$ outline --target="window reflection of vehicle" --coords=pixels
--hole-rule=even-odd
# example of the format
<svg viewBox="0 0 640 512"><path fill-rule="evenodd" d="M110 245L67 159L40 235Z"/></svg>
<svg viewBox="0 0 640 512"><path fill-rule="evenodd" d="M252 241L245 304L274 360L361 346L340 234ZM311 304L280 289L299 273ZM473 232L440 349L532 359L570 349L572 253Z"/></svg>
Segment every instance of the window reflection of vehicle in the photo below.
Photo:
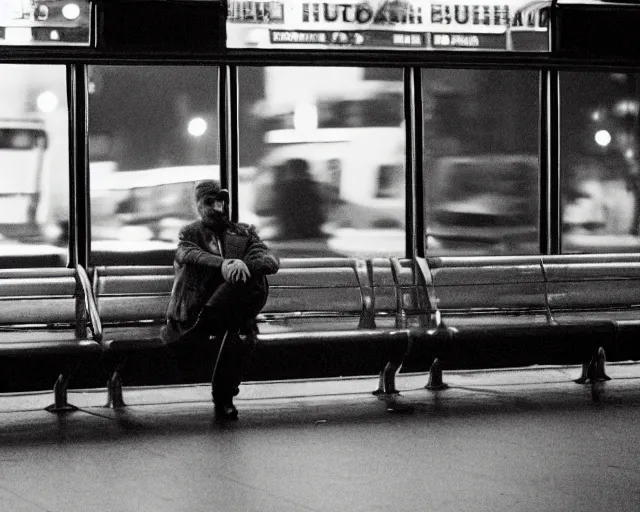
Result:
<svg viewBox="0 0 640 512"><path fill-rule="evenodd" d="M640 247L640 241L635 233L636 203L633 188L633 174L627 162L611 155L606 158L584 157L575 159L563 175L563 236L562 243L564 252L575 252L638 251Z"/></svg>
<svg viewBox="0 0 640 512"><path fill-rule="evenodd" d="M303 161L305 165L300 166L317 187L318 194L307 195L307 200L320 200L321 213L316 216L324 220L318 240L322 238L335 254L355 255L372 235L376 237L367 251L367 255L404 253L405 192L403 106L403 87L401 82L362 81L355 90L344 90L329 96L319 96L316 101L290 105L259 105L257 112L265 121L267 153L256 169L254 210L263 237L267 239L300 238L294 234L284 234L283 220L274 214L274 205L269 203L277 198L281 174L289 171L292 162ZM361 238L361 244L353 244L354 238Z"/></svg>
<svg viewBox="0 0 640 512"><path fill-rule="evenodd" d="M0 168L3 176L0 186L0 232L2 237L25 241L43 241L49 234L46 209L48 198L48 178L45 167L45 155L48 143L48 138L42 122L38 120L19 119L15 120L0 119Z"/></svg>
<svg viewBox="0 0 640 512"><path fill-rule="evenodd" d="M93 162L91 166L91 194L92 236L93 240L133 241L143 243L150 240L167 241L174 243L182 226L193 220L195 213L191 200L193 188L198 181L206 179L219 179L219 166L213 165L170 167L130 171L117 171L114 162Z"/></svg>
<svg viewBox="0 0 640 512"><path fill-rule="evenodd" d="M538 186L539 166L537 157L522 155L483 155L466 157L445 157L437 160L426 182L425 195L428 199L427 214L427 253L431 255L456 253L465 254L518 254L538 252Z"/></svg>

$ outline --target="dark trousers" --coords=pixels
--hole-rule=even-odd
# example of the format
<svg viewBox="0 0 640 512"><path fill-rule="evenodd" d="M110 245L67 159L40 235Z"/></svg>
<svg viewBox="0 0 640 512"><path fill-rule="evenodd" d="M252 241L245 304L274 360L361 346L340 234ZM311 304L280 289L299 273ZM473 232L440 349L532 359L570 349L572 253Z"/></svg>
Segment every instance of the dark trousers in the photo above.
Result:
<svg viewBox="0 0 640 512"><path fill-rule="evenodd" d="M196 326L197 331L205 338L215 335L214 354L218 361L212 380L212 389L213 399L216 404L230 403L237 390L248 365L255 343L256 326L255 319L265 304L267 297L267 289L262 282L251 279L246 283L224 283L218 287L206 304L199 317ZM224 348L219 349L224 338Z"/></svg>

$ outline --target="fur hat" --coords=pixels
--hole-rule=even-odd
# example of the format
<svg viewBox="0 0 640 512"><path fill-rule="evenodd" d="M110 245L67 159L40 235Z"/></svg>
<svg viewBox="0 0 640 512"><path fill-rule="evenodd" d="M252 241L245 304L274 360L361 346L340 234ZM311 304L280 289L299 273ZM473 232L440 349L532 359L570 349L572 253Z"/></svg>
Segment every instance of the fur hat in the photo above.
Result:
<svg viewBox="0 0 640 512"><path fill-rule="evenodd" d="M229 203L229 193L227 189L222 189L219 181L215 180L203 180L198 183L195 188L195 199L197 203L206 196L213 196L214 198L223 200L225 203Z"/></svg>

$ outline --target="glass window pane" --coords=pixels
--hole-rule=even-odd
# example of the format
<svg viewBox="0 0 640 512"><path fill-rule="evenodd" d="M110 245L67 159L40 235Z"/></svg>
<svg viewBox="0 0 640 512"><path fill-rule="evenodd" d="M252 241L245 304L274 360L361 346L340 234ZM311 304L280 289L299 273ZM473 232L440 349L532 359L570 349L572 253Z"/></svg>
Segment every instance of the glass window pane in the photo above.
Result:
<svg viewBox="0 0 640 512"><path fill-rule="evenodd" d="M639 143L638 118L639 100L638 75L631 73L601 73L567 72L561 74L561 189L563 234L561 251L568 253L640 251L640 166L638 158Z"/></svg>
<svg viewBox="0 0 640 512"><path fill-rule="evenodd" d="M402 71L398 69L329 68L324 67L244 67L239 69L240 142L239 220L256 225L260 234L280 257L347 256L354 257L405 256L405 137Z"/></svg>
<svg viewBox="0 0 640 512"><path fill-rule="evenodd" d="M89 71L89 140L91 197L92 263L97 265L118 264L172 264L180 228L196 218L192 197L195 183L203 179L219 179L217 100L217 68L198 66L90 66Z"/></svg>
<svg viewBox="0 0 640 512"><path fill-rule="evenodd" d="M68 259L69 168L68 123L65 67L52 65L22 65L0 64L0 164L3 174L0 184L0 268L52 266L66 266Z"/></svg>
<svg viewBox="0 0 640 512"><path fill-rule="evenodd" d="M424 102L424 183L427 255L510 255L539 253L539 74L534 71L424 69L422 75Z"/></svg>

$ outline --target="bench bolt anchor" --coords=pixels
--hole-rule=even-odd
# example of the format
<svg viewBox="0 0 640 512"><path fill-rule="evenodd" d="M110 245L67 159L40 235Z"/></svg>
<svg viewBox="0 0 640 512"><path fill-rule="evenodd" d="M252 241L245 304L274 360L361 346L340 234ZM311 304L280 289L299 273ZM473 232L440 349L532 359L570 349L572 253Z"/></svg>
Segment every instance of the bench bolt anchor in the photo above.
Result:
<svg viewBox="0 0 640 512"><path fill-rule="evenodd" d="M442 366L438 358L436 358L431 366L429 375L429 379L425 389L434 390L440 390L448 388L447 384L443 382Z"/></svg>

